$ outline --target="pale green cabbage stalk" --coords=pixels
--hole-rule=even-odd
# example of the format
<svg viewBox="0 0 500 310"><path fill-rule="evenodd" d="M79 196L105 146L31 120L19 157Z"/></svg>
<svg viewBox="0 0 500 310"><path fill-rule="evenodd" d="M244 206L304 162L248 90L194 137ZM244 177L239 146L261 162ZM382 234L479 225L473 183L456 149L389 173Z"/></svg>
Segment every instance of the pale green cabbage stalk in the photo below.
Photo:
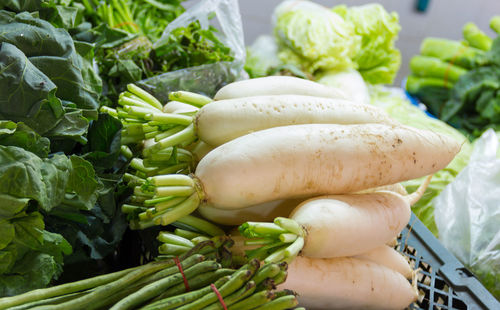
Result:
<svg viewBox="0 0 500 310"><path fill-rule="evenodd" d="M384 109L390 116L403 124L417 128L430 130L447 135L455 139L462 144L461 150L447 167L435 173L423 197L413 206L412 210L434 235L438 236L438 230L434 218L434 198L438 196L449 183L453 181L460 171L468 164L470 156L472 152L472 146L467 139L462 133L440 120L430 117L417 107L411 104L405 97L403 90L396 88L387 88L373 85L370 89L371 103ZM414 192L422 182L423 178L407 181L402 183L408 192Z"/></svg>
<svg viewBox="0 0 500 310"><path fill-rule="evenodd" d="M344 20L352 25L357 35L361 37L361 44L353 60L357 65L358 70L366 81L371 84L392 84L401 64L401 56L400 51L394 46L400 30L401 29L397 12L388 13L381 4L368 4L363 6L349 7L342 5L334 7L333 11L344 18Z"/></svg>
<svg viewBox="0 0 500 310"><path fill-rule="evenodd" d="M370 97L367 86L364 80L358 71L354 69L349 69L340 71L334 70L327 71L317 76L316 82L335 88L340 89L348 96L348 98L355 102L366 104L370 104Z"/></svg>
<svg viewBox="0 0 500 310"><path fill-rule="evenodd" d="M353 26L345 21L338 15L329 9L309 1L294 1L290 0L282 2L274 11L274 31L279 47L279 57L285 63L293 64L305 72L312 74L318 70L342 69L355 67L353 59L360 47L361 42L360 37L355 34Z"/></svg>

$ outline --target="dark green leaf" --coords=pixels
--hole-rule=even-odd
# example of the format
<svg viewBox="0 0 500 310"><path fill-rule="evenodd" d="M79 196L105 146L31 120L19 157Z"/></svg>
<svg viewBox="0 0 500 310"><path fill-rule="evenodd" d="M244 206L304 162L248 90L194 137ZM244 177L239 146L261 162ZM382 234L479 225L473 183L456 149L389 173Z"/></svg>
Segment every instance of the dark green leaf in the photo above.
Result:
<svg viewBox="0 0 500 310"><path fill-rule="evenodd" d="M8 43L1 43L0 48L0 93L11 95L0 97L0 117L4 119L8 119L16 121L22 121L42 135L57 125L62 114L62 105L60 100L55 97L56 87L54 83L31 63L21 51L16 47Z"/></svg>
<svg viewBox="0 0 500 310"><path fill-rule="evenodd" d="M16 270L7 274L0 275L0 296L11 296L23 293L33 289L42 288L48 285L52 279L61 273L61 267L54 259L51 255L37 252L24 256L16 265Z"/></svg>
<svg viewBox="0 0 500 310"><path fill-rule="evenodd" d="M37 155L43 158L47 157L50 150L50 143L48 139L39 135L28 126L21 122L16 124L16 123L8 121L0 121L0 145L11 146L15 146L20 147Z"/></svg>
<svg viewBox="0 0 500 310"><path fill-rule="evenodd" d="M121 122L108 114L99 114L99 117L97 121L93 121L89 128L89 131L87 136L88 142L84 149L84 158L92 163L96 170L98 169L102 170L112 168L120 155L121 139L121 132L122 126Z"/></svg>
<svg viewBox="0 0 500 310"><path fill-rule="evenodd" d="M8 220L0 218L0 250L4 249L14 238L15 232L14 225L11 224Z"/></svg>
<svg viewBox="0 0 500 310"><path fill-rule="evenodd" d="M62 201L71 170L71 161L63 155L54 155L53 157L43 160L34 154L23 149L13 146L0 146L0 192L12 195L16 197L29 198L36 200L42 209L49 210L56 206Z"/></svg>
<svg viewBox="0 0 500 310"><path fill-rule="evenodd" d="M25 209L29 202L29 198L19 198L6 194L0 194L0 219L9 219L13 217Z"/></svg>
<svg viewBox="0 0 500 310"><path fill-rule="evenodd" d="M95 203L97 198L96 194L99 184L96 179L95 171L91 163L76 155L73 155L70 157L72 165L72 171L69 178L67 190L75 192L79 197L81 199L85 201L90 201L87 205L88 209L92 208Z"/></svg>

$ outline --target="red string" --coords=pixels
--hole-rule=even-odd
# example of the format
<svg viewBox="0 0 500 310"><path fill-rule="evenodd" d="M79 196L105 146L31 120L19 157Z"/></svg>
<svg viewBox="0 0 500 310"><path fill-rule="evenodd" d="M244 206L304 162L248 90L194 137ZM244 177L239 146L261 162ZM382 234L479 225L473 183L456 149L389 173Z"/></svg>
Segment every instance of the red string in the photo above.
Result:
<svg viewBox="0 0 500 310"><path fill-rule="evenodd" d="M220 293L217 289L214 284L210 284L210 286L211 288L218 298L220 303L222 306L224 310L227 310L227 306L225 304L223 298Z"/></svg>
<svg viewBox="0 0 500 310"><path fill-rule="evenodd" d="M184 283L186 291L186 292L190 291L190 288L187 279L184 274L183 269L178 257L175 257L174 260L183 278Z"/></svg>

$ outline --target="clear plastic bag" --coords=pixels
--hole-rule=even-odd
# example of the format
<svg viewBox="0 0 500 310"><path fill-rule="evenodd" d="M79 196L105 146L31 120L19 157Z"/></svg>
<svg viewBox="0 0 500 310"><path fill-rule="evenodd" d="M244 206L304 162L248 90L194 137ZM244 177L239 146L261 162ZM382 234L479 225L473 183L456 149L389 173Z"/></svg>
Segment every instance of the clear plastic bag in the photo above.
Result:
<svg viewBox="0 0 500 310"><path fill-rule="evenodd" d="M167 101L169 92L179 90L185 90L204 94L208 96L213 96L219 88L233 81L246 77L243 69L246 55L244 41L242 23L237 0L204 0L191 7L167 26L159 40L153 44L154 48L167 41L169 35L174 29L187 26L198 19L203 29L207 29L210 25L214 26L220 31L216 34L223 44L231 49L234 60L230 62L221 62L193 67L169 72L138 82L140 86L146 89L163 102Z"/></svg>
<svg viewBox="0 0 500 310"><path fill-rule="evenodd" d="M498 299L500 298L500 159L497 158L498 138L494 131L490 129L483 134L480 139L475 142L471 158L468 164L435 200L435 218L439 233L439 238L444 245L475 274L485 287Z"/></svg>

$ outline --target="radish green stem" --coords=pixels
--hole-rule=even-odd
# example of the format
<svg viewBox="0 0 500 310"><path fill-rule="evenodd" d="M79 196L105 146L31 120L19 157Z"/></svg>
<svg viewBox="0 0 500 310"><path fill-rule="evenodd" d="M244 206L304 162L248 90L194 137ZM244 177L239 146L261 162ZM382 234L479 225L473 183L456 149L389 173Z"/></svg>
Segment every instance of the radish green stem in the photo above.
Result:
<svg viewBox="0 0 500 310"><path fill-rule="evenodd" d="M201 236L201 234L187 230L179 228L176 228L174 231L175 234L181 237L183 237L190 240L197 237Z"/></svg>
<svg viewBox="0 0 500 310"><path fill-rule="evenodd" d="M114 109L106 106L102 106L100 109L100 112L109 114L110 115L114 117L118 117L117 111Z"/></svg>
<svg viewBox="0 0 500 310"><path fill-rule="evenodd" d="M119 97L118 102L126 111L127 106L128 107L133 107L131 106L143 108L151 113L157 112L161 114L161 110L159 110L145 102L139 98L130 96L127 96L122 93Z"/></svg>
<svg viewBox="0 0 500 310"><path fill-rule="evenodd" d="M146 108L135 106L127 106L129 105L123 107L124 111L135 116L145 119L146 117L146 115L151 115L152 111L152 108Z"/></svg>
<svg viewBox="0 0 500 310"><path fill-rule="evenodd" d="M143 172L153 171L156 170L155 168L145 167L143 163L143 160L139 158L135 158L131 160L130 165L133 169Z"/></svg>
<svg viewBox="0 0 500 310"><path fill-rule="evenodd" d="M155 205L155 208L156 212L160 212L168 209L177 205L182 202L186 200L186 198L184 197L167 197L170 198L168 201L161 202Z"/></svg>
<svg viewBox="0 0 500 310"><path fill-rule="evenodd" d="M133 158L133 154L129 147L125 145L122 145L120 149L121 154L127 158L129 160L131 160Z"/></svg>
<svg viewBox="0 0 500 310"><path fill-rule="evenodd" d="M300 253L304 245L304 240L305 232L294 220L281 217L274 219L274 223L269 223L249 222L242 224L239 228L241 235L249 239L244 241L246 245L261 245L261 247L247 251L248 257L256 257L260 259L264 259L265 263L284 261L289 262Z"/></svg>
<svg viewBox="0 0 500 310"><path fill-rule="evenodd" d="M187 127L179 132L176 133L170 136L160 140L155 144L151 146L144 149L143 153L146 158L149 154L156 153L163 149L173 146L185 143L189 143L193 142L196 138L196 134L195 133L193 123Z"/></svg>
<svg viewBox="0 0 500 310"><path fill-rule="evenodd" d="M185 238L176 235L169 232L160 232L157 238L160 242L168 243L173 244L189 247L193 247L194 245L191 241Z"/></svg>
<svg viewBox="0 0 500 310"><path fill-rule="evenodd" d="M189 251L190 247L180 245L163 243L165 244L160 245L158 249L158 250L160 254L176 256L183 254Z"/></svg>
<svg viewBox="0 0 500 310"><path fill-rule="evenodd" d="M189 164L187 163L178 163L180 164L169 166L171 167L164 168L157 171L156 170L156 174L170 174L179 173L179 171L181 171L189 167Z"/></svg>
<svg viewBox="0 0 500 310"><path fill-rule="evenodd" d="M185 103L200 107L213 101L211 98L195 93L184 91L175 91L177 92L173 92L169 93L169 100L182 102Z"/></svg>
<svg viewBox="0 0 500 310"><path fill-rule="evenodd" d="M163 106L156 98L146 91L139 87L134 84L127 84L127 89L133 94L139 97L148 103L152 106L160 110L161 110Z"/></svg>
<svg viewBox="0 0 500 310"><path fill-rule="evenodd" d="M175 175L161 175L148 178L148 181L152 184L156 186L167 186L171 185L180 186L189 186L194 187L194 182L192 178L188 176L183 175L179 175L173 174Z"/></svg>
<svg viewBox="0 0 500 310"><path fill-rule="evenodd" d="M195 189L191 186L160 186L155 188L155 195L160 196L189 196L195 192Z"/></svg>
<svg viewBox="0 0 500 310"><path fill-rule="evenodd" d="M176 222L181 223L185 225L187 225L193 228L198 231L202 232L210 236L220 236L225 235L225 232L217 226L203 219L194 216L188 215L177 220Z"/></svg>
<svg viewBox="0 0 500 310"><path fill-rule="evenodd" d="M184 201L180 203L180 204L169 210L164 214L157 216L153 219L155 224L160 225L164 225L162 226L168 225L193 212L199 206L200 199L197 193L194 193L188 198Z"/></svg>
<svg viewBox="0 0 500 310"><path fill-rule="evenodd" d="M169 113L165 113L155 112L157 113L147 114L145 117L146 120L149 120L161 123L168 124L190 125L193 121L192 117L177 114Z"/></svg>
<svg viewBox="0 0 500 310"><path fill-rule="evenodd" d="M181 126L176 126L159 134L155 137L155 141L157 142L163 139L173 135L185 129L185 127Z"/></svg>
<svg viewBox="0 0 500 310"><path fill-rule="evenodd" d="M205 241L210 240L210 238L203 236L199 236L197 237L192 239L193 244L198 244Z"/></svg>

